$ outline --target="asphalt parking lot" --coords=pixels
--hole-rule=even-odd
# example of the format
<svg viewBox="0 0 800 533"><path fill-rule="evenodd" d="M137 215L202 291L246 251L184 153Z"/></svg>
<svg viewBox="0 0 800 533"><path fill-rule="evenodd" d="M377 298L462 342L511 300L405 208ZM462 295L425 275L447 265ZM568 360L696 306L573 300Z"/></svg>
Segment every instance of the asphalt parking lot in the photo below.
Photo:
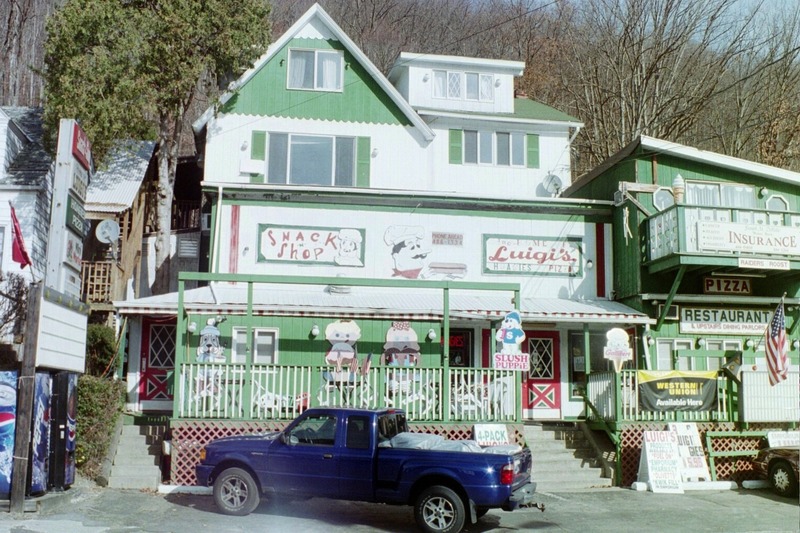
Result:
<svg viewBox="0 0 800 533"><path fill-rule="evenodd" d="M230 517L219 514L210 495L188 494L163 494L102 488L85 483L66 492L40 512L20 516L0 515L0 532L26 533L105 532L162 532L247 531L348 532L352 533L371 532L411 533L417 531L411 507L403 507L319 499L276 505L263 504L248 517ZM471 533L505 531L602 532L800 532L800 504L797 500L778 497L767 489L748 490L694 491L683 494L656 494L620 488L605 488L579 492L538 495L537 501L545 504L547 510L526 509L509 513L495 510L465 530Z"/></svg>

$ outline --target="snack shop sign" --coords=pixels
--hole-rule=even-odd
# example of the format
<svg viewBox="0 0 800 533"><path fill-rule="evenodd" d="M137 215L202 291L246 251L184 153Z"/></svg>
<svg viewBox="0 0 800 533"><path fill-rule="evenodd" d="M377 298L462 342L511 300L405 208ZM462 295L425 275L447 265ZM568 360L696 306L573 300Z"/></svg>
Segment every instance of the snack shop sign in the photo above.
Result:
<svg viewBox="0 0 800 533"><path fill-rule="evenodd" d="M744 335L762 335L771 317L771 312L767 310L746 309L682 307L680 311L680 332L688 334L721 334Z"/></svg>

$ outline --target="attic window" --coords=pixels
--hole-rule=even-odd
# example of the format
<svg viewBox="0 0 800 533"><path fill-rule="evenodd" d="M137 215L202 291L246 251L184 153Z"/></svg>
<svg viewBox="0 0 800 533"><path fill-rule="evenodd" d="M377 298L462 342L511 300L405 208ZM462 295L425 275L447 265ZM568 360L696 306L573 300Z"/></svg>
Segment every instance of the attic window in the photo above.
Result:
<svg viewBox="0 0 800 533"><path fill-rule="evenodd" d="M342 86L344 61L343 52L332 50L289 50L288 88L323 91L342 91Z"/></svg>
<svg viewBox="0 0 800 533"><path fill-rule="evenodd" d="M471 72L448 71L442 70L434 70L433 98L444 98L454 100L463 100L489 102L494 101L494 76L490 74L482 74Z"/></svg>

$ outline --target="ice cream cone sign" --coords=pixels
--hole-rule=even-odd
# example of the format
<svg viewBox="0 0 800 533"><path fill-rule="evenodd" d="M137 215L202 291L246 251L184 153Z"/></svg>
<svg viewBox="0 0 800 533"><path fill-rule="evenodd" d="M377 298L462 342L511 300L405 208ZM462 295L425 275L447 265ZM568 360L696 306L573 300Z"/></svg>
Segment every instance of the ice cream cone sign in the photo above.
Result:
<svg viewBox="0 0 800 533"><path fill-rule="evenodd" d="M620 372L624 363L628 361L632 360L632 351L630 347L628 334L622 329L618 328L613 328L606 333L607 342L604 348L604 358L613 361L616 373Z"/></svg>

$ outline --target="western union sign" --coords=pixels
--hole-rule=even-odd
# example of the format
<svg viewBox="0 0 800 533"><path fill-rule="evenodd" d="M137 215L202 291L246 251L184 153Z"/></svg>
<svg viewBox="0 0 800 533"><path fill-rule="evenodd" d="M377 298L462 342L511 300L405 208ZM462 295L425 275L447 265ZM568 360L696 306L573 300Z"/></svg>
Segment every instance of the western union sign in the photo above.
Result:
<svg viewBox="0 0 800 533"><path fill-rule="evenodd" d="M733 309L681 307L680 314L680 332L690 334L721 334L744 335L760 335L764 333L765 329L771 318L771 310L743 309Z"/></svg>

